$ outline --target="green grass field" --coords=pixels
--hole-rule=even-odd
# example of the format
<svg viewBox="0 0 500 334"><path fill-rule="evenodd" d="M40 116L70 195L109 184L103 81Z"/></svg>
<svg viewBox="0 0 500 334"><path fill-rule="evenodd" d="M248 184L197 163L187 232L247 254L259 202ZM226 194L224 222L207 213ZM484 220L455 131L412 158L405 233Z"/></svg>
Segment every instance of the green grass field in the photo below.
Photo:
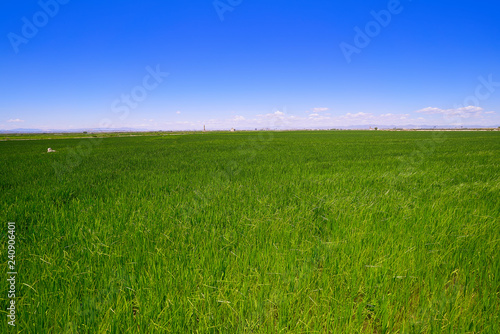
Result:
<svg viewBox="0 0 500 334"><path fill-rule="evenodd" d="M314 132L244 132L103 138L8 141L0 142L0 204L2 270L7 278L7 222L16 222L16 331L27 333L153 333L500 333L500 132L440 132L318 131ZM4 277L0 298L3 316L1 328L7 331L8 286ZM54 153L46 153L48 147L58 150Z"/></svg>

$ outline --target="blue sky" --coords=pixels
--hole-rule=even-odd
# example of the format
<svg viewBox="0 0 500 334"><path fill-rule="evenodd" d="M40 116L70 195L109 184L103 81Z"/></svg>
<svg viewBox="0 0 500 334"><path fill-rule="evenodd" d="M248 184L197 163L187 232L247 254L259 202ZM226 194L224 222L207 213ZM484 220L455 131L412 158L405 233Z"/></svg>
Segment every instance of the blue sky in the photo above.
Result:
<svg viewBox="0 0 500 334"><path fill-rule="evenodd" d="M0 130L19 128L57 129L98 128L104 127L172 130L201 129L253 128L310 128L367 125L385 126L424 125L477 125L500 126L500 4L495 1L432 1L428 0L354 1L274 1L252 0L87 1L65 0L19 1L7 0L0 5Z"/></svg>

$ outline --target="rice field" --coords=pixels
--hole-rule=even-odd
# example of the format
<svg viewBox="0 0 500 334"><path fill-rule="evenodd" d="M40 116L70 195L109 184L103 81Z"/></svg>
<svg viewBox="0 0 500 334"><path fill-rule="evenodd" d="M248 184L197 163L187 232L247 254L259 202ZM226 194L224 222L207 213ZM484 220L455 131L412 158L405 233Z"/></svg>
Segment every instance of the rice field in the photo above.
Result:
<svg viewBox="0 0 500 334"><path fill-rule="evenodd" d="M0 141L1 270L7 277L7 222L16 222L16 290L17 324L14 330L7 325L8 285L4 278L0 296L3 314L2 329L27 333L487 333L500 333L500 132L305 131L301 132L261 132L205 133L98 138L73 138Z"/></svg>

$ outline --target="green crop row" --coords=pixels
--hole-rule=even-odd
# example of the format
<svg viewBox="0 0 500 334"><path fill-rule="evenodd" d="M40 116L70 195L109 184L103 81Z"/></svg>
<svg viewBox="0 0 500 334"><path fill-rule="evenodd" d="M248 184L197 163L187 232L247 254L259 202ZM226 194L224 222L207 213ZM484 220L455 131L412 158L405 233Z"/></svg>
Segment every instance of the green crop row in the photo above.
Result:
<svg viewBox="0 0 500 334"><path fill-rule="evenodd" d="M7 273L7 222L16 222L17 310L17 330L27 333L167 332L187 333L500 333L500 132L415 132L321 131L316 132L256 132L208 133L108 138L83 138L0 142L0 205L2 272ZM0 288L0 304L5 315L1 326L7 330L7 282Z"/></svg>

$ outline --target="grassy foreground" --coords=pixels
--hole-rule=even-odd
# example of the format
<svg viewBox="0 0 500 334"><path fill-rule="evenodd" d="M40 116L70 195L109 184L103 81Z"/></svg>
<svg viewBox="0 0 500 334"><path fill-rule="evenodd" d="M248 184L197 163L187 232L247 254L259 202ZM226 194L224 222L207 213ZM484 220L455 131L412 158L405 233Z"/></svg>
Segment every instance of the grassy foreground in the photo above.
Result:
<svg viewBox="0 0 500 334"><path fill-rule="evenodd" d="M169 332L176 333L500 333L500 132L374 132L340 131L336 132L281 132L215 133L163 136L15 141L0 142L1 271L7 273L7 221L16 222L17 322L15 330L25 333ZM0 303L3 314L0 333L7 330L7 285L5 278L0 290ZM58 150L54 153L45 153L48 147Z"/></svg>

